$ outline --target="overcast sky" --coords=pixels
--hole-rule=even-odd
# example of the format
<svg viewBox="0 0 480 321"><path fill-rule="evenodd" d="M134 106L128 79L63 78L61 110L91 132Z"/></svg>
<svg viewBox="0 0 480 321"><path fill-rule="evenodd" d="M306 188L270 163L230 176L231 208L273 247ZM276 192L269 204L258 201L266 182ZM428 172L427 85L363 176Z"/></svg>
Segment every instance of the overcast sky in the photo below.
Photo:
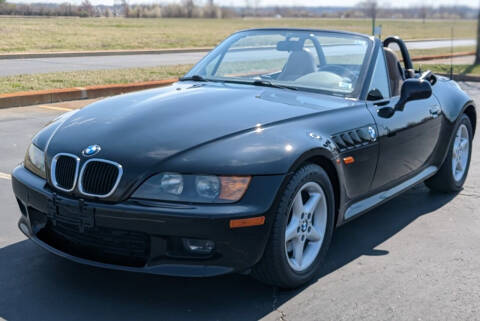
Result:
<svg viewBox="0 0 480 321"><path fill-rule="evenodd" d="M261 6L273 6L277 5L286 6L291 6L295 5L300 6L352 6L358 3L361 0L343 0L339 1L325 0L248 0L251 3L259 2ZM466 5L478 7L480 1L474 0L402 0L395 3L395 6L411 6L425 4L434 6L443 5ZM70 2L73 3L81 3L81 0L11 0L11 2L31 3L31 2L54 3ZM247 0L216 0L215 3L222 5L237 6L244 6ZM128 0L128 3L134 4L137 3L157 3L180 2L179 0ZM90 0L94 4L113 4L114 0ZM380 4L384 6L392 6L392 1L380 0ZM203 0L197 0L197 3L201 3Z"/></svg>

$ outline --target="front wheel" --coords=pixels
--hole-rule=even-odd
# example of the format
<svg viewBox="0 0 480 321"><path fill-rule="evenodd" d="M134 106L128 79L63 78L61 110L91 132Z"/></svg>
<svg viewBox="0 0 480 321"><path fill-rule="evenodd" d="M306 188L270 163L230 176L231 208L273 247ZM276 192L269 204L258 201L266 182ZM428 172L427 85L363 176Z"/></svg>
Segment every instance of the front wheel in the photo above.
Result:
<svg viewBox="0 0 480 321"><path fill-rule="evenodd" d="M282 194L276 214L270 237L263 258L254 268L252 272L254 277L268 284L286 288L293 288L310 281L321 266L325 258L332 237L334 226L334 197L333 188L327 173L317 165L310 164L301 168L293 175Z"/></svg>
<svg viewBox="0 0 480 321"><path fill-rule="evenodd" d="M457 192L461 190L466 179L470 164L472 148L472 141L473 135L472 126L469 117L464 113L455 129L455 136L449 147L448 154L441 168L435 175L425 182L428 187L433 190L447 193L452 192Z"/></svg>

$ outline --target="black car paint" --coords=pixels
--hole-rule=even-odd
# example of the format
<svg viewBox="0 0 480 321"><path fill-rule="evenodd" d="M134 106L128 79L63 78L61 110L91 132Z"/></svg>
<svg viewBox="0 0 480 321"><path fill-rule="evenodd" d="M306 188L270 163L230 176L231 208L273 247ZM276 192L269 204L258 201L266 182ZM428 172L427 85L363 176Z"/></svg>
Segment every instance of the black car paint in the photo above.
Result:
<svg viewBox="0 0 480 321"><path fill-rule="evenodd" d="M206 238L216 241L218 255L210 258L177 258L159 249L158 256L152 255L147 267L138 270L155 273L183 275L211 275L244 270L253 265L261 258L269 234L278 195L290 175L303 163L310 160L320 161L332 169L331 178L335 187L337 202L337 226L344 223L344 212L354 203L398 184L416 175L428 166L440 166L445 157L454 124L466 107L474 106L473 101L451 81L440 77L432 87L433 95L428 99L408 102L403 111L396 112L390 119L378 116L378 109L396 104L398 97L379 102L369 102L365 100L376 55L383 45L375 38L370 55L369 70L359 97L348 99L316 93L238 84L184 81L165 88L149 90L102 100L74 113L59 118L36 135L33 142L46 152L47 176L49 181L49 164L54 155L60 152L67 152L80 156L82 163L86 160L79 152L90 144L102 145L101 158L118 161L124 167L125 173L116 192L107 199L85 199L85 204L95 209L95 225L141 231L164 241L178 237ZM245 196L238 203L225 205L173 204L136 199L135 190L150 176L167 170L187 174L254 175ZM66 194L51 188L48 184L20 166L13 173L12 182L15 194L23 206L45 213L52 198L69 203L85 198L76 191ZM332 139L337 134L371 126L378 134L378 138L361 147L340 151ZM234 230L228 228L229 218L266 215L266 225ZM102 263L74 258L64 253L66 257L94 265L113 267ZM353 164L345 165L342 161L347 155L356 158ZM35 233L30 231L29 236L48 249L53 250L35 237ZM30 226L27 214L20 220ZM431 113L433 106L438 106L439 110ZM200 269L183 268L192 265Z"/></svg>

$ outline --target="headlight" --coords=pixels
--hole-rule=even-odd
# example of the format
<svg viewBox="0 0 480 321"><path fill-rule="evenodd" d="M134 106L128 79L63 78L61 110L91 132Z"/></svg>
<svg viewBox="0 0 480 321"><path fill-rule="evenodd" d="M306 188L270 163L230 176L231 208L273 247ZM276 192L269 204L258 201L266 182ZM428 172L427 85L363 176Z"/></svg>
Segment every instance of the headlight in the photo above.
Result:
<svg viewBox="0 0 480 321"><path fill-rule="evenodd" d="M213 200L219 196L220 192L220 181L218 177L214 176L197 176L195 179L195 184L197 193L200 197Z"/></svg>
<svg viewBox="0 0 480 321"><path fill-rule="evenodd" d="M173 173L164 173L160 178L160 190L165 193L168 193L174 195L180 195L183 191L184 186L183 179L182 175Z"/></svg>
<svg viewBox="0 0 480 321"><path fill-rule="evenodd" d="M133 194L133 198L167 201L189 202L196 203L230 203L235 202L241 199L246 191L251 180L251 176L223 176L201 175L183 175L176 173L162 173L152 177L142 184L137 191Z"/></svg>
<svg viewBox="0 0 480 321"><path fill-rule="evenodd" d="M44 152L37 147L33 144L31 144L28 149L25 157L25 161L24 164L26 168L35 174L45 179L46 178Z"/></svg>

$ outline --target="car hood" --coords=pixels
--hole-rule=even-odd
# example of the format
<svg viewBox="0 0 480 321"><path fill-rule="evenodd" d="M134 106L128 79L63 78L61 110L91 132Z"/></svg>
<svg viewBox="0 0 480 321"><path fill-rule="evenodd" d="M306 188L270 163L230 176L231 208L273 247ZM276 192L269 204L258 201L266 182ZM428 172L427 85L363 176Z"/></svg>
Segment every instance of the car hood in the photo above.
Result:
<svg viewBox="0 0 480 321"><path fill-rule="evenodd" d="M60 125L50 139L46 153L48 162L57 153L71 153L83 158L80 152L88 146L96 144L101 146L101 151L93 157L116 161L124 167L124 176L141 177L151 175L155 170L160 169L162 161L185 151L250 130L254 130L258 125L265 125L289 120L348 104L346 100L320 95L301 94L295 91L244 85L206 84L194 84L181 82L166 88L156 89L110 98L91 104L74 114Z"/></svg>
<svg viewBox="0 0 480 321"><path fill-rule="evenodd" d="M264 125L317 112L319 110L307 104L290 101L298 95L288 93L287 98L284 92L274 89L241 85L205 85L179 84L167 88L150 90L103 100L83 108L67 120L57 129L50 142L48 152L68 152L78 155L87 146L95 144L100 145L102 150L98 157L112 158L123 161L132 158L159 161L185 150L240 132L254 128L259 124Z"/></svg>

